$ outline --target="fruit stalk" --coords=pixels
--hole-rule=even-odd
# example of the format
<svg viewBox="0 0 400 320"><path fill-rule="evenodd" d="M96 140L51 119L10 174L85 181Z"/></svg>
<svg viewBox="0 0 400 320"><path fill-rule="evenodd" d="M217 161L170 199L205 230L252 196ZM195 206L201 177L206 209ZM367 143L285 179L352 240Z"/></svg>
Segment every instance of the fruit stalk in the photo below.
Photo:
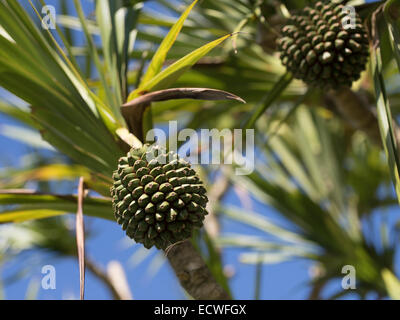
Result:
<svg viewBox="0 0 400 320"><path fill-rule="evenodd" d="M184 241L175 244L166 251L166 256L170 264L179 280L181 285L194 299L203 300L230 300L231 298L227 292L219 285L211 273L201 256L188 239Z"/></svg>

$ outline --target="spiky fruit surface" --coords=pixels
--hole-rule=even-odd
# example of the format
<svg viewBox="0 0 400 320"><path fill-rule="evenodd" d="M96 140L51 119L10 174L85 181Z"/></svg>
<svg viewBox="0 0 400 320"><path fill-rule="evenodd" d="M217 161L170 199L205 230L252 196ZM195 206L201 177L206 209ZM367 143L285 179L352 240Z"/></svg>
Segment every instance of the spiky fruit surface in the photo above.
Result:
<svg viewBox="0 0 400 320"><path fill-rule="evenodd" d="M287 25L282 28L282 38L278 40L278 46L281 53L281 61L295 77L302 80L307 84L314 87L333 88L341 86L351 86L352 82L359 79L361 73L365 68L368 56L368 41L367 34L358 15L356 15L354 28L349 28L349 13L343 11L344 5L320 1L315 4L313 8L309 7L304 8L299 14L292 16Z"/></svg>
<svg viewBox="0 0 400 320"><path fill-rule="evenodd" d="M131 149L126 156L119 159L118 168L113 174L114 183L111 192L115 218L129 237L149 248L154 245L161 250L174 243L191 237L194 228L200 228L207 213L205 207L208 200L205 189L198 176L189 163L173 152L167 153L157 146L145 146L140 149Z"/></svg>

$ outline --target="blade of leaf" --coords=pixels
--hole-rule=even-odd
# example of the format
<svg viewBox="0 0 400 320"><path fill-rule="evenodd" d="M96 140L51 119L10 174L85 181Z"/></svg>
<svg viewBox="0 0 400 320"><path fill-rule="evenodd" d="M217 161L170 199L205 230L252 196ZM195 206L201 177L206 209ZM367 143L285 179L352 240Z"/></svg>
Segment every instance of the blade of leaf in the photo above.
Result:
<svg viewBox="0 0 400 320"><path fill-rule="evenodd" d="M247 253L241 253L239 259L241 263L250 264L260 264L258 263L267 264L275 264L280 263L300 257L304 257L302 255L298 255L282 253L257 253L251 252Z"/></svg>
<svg viewBox="0 0 400 320"><path fill-rule="evenodd" d="M91 189L96 192L107 197L109 196L109 187L112 182L109 177L104 177L92 172L85 167L80 165L58 163L42 165L19 169L9 168L4 168L4 170L0 171L0 189L6 189L22 187L26 182L34 180L35 181L43 181L70 180L74 180L82 176L84 177L86 185Z"/></svg>
<svg viewBox="0 0 400 320"><path fill-rule="evenodd" d="M261 268L263 267L261 261L260 261L256 264L255 277L255 281L254 296L254 300L259 300L260 298L261 290L262 272L263 269Z"/></svg>
<svg viewBox="0 0 400 320"><path fill-rule="evenodd" d="M285 229L280 227L273 223L266 217L251 211L247 211L245 215L243 214L243 210L239 208L231 206L223 206L219 209L228 217L263 231L272 235L283 241L295 243L300 244L306 244L305 240L301 235L291 231Z"/></svg>
<svg viewBox="0 0 400 320"><path fill-rule="evenodd" d="M293 78L293 74L286 72L275 85L270 92L267 93L251 115L250 115L248 119L245 123L243 127L245 129L249 129L254 128L256 122L261 116L272 104L281 94L291 82Z"/></svg>
<svg viewBox="0 0 400 320"><path fill-rule="evenodd" d="M10 117L14 118L22 123L31 127L36 128L37 125L32 120L30 116L29 109L20 107L10 104L9 104L4 101L0 101L0 112L5 114Z"/></svg>
<svg viewBox="0 0 400 320"><path fill-rule="evenodd" d="M119 261L115 260L113 260L108 263L107 268L107 274L116 291L118 292L119 296L122 300L132 300L133 298L126 275L125 271L122 265Z"/></svg>
<svg viewBox="0 0 400 320"><path fill-rule="evenodd" d="M400 6L397 2L396 4L394 0L390 0L385 3L384 10L384 14L390 38L390 43L392 47L399 71L400 69L400 32L395 20L391 17L390 9L394 10L395 12L394 5L397 5L397 10L400 10Z"/></svg>
<svg viewBox="0 0 400 320"><path fill-rule="evenodd" d="M8 210L0 212L0 223L16 222L20 222L32 219L39 219L47 216L60 215L67 213L77 212L77 197L70 195L45 194L37 193L31 190L21 189L16 190L10 189L4 189L0 191L0 205L19 205L16 209ZM97 217L110 220L115 220L113 219L110 199L106 198L92 198L85 198L85 214L89 216Z"/></svg>
<svg viewBox="0 0 400 320"><path fill-rule="evenodd" d="M269 241L263 237L246 235L234 233L229 233L223 235L216 239L216 244L220 247L225 248L229 247L234 248L243 248L255 250L265 252L273 252L298 253L305 253L312 252L312 247L308 248L303 246L299 246L296 244L283 244L275 240Z"/></svg>
<svg viewBox="0 0 400 320"><path fill-rule="evenodd" d="M39 133L30 129L24 128L18 126L6 125L0 125L0 134L9 138L23 143L33 148L45 149L51 151L56 151L50 144L43 140Z"/></svg>
<svg viewBox="0 0 400 320"><path fill-rule="evenodd" d="M193 51L187 55L177 61L159 73L149 81L139 88L133 91L129 96L128 100L132 100L141 94L151 91L159 90L167 87L177 80L177 79L195 64L199 59L203 57L211 50L217 46L225 40L232 36L232 34L228 34L213 41Z"/></svg>
<svg viewBox="0 0 400 320"><path fill-rule="evenodd" d="M142 84L145 84L150 81L153 77L159 73L165 61L168 52L172 46L180 32L187 17L195 5L199 0L195 0L183 13L177 21L170 30L169 32L161 43L158 49L154 55L151 61L145 74L144 74L139 87L140 88ZM129 96L128 101L134 97Z"/></svg>
<svg viewBox="0 0 400 320"><path fill-rule="evenodd" d="M100 30L104 60L104 68L106 71L110 80L110 85L115 92L112 96L115 100L115 104L121 104L121 85L119 81L119 77L117 67L116 40L114 29L115 31L115 25L113 20L115 3L113 5L110 1L98 0L95 2L96 8L96 20ZM108 97L109 92L108 88L104 87L104 91ZM90 45L93 51L96 48L92 45Z"/></svg>
<svg viewBox="0 0 400 320"><path fill-rule="evenodd" d="M82 300L84 299L85 279L85 236L83 214L83 200L85 191L84 186L84 180L82 176L79 180L78 193L78 199L76 217L76 237L78 256L79 265L80 281L80 299Z"/></svg>
<svg viewBox="0 0 400 320"><path fill-rule="evenodd" d="M102 65L93 39L89 31L82 7L80 1L74 0L75 8L82 26L83 31L90 49L91 55L94 61L96 67L99 72L99 74L102 84L104 90L106 94L107 100L112 112L113 116L122 123L124 122L122 116L119 111L119 107L120 105L116 97L111 90L108 85L104 74L102 71Z"/></svg>
<svg viewBox="0 0 400 320"><path fill-rule="evenodd" d="M60 215L66 212L61 210L43 209L28 209L22 208L24 209L7 211L0 212L0 224L5 223L14 222L16 223L25 221L30 220L46 218Z"/></svg>
<svg viewBox="0 0 400 320"><path fill-rule="evenodd" d="M385 268L382 272L382 276L384 280L384 282L390 297L395 300L400 300L400 281L396 277L390 270L386 269Z"/></svg>
<svg viewBox="0 0 400 320"><path fill-rule="evenodd" d="M6 184L21 184L27 181L32 180L44 181L57 180L72 180L84 175L85 181L90 180L90 174L89 170L85 167L78 165L69 165L61 163L53 163L55 164L44 165L33 168L25 169L16 169L6 168L4 174L0 171L0 180L7 180ZM3 185L3 181L1 181L0 186Z"/></svg>
<svg viewBox="0 0 400 320"><path fill-rule="evenodd" d="M385 82L383 76L381 50L379 44L379 39L375 39L374 47L371 51L371 55L372 69L374 82L376 101L377 99L377 112L378 120L381 136L385 151L388 160L393 182L399 203L400 203L400 163L398 149L393 127L393 119L391 113L390 104L386 94ZM375 35L376 38L379 35Z"/></svg>

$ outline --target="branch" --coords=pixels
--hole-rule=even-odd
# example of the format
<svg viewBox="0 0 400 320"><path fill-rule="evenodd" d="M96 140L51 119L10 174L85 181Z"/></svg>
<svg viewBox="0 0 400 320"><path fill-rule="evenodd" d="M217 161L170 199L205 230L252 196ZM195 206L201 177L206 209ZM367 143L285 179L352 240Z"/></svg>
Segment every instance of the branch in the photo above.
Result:
<svg viewBox="0 0 400 320"><path fill-rule="evenodd" d="M343 89L328 92L326 96L328 104L332 103L335 108L340 114L350 125L353 129L365 132L372 142L380 146L382 145L382 142L377 117L372 108L369 107L368 99L359 92L355 92L348 88L341 88ZM395 138L397 142L400 142L400 128L394 120L392 124L394 129Z"/></svg>
<svg viewBox="0 0 400 320"><path fill-rule="evenodd" d="M322 290L324 289L326 284L325 281L318 281L311 286L311 290L308 297L308 300L320 300L322 299L321 294Z"/></svg>
<svg viewBox="0 0 400 320"><path fill-rule="evenodd" d="M181 286L195 299L204 300L230 300L231 298L227 292L217 283L201 256L188 239L184 241L176 244L166 251L166 256L180 282Z"/></svg>
<svg viewBox="0 0 400 320"><path fill-rule="evenodd" d="M206 230L208 235L213 239L217 238L219 234L220 230L219 222L215 214L215 210L221 200L228 190L231 184L229 179L223 173L213 184L210 190L209 195L209 202L207 206L208 215L206 217L204 221L204 226Z"/></svg>
<svg viewBox="0 0 400 320"><path fill-rule="evenodd" d="M349 88L341 88L341 89L328 92L326 96L329 100L333 102L335 108L340 114L350 125L353 129L360 130L366 133L374 143L381 145L381 138L377 118L374 112L369 106L368 101L358 93L354 92Z"/></svg>
<svg viewBox="0 0 400 320"><path fill-rule="evenodd" d="M130 292L125 289L123 291L120 285L119 287L108 274L99 266L92 260L88 259L86 259L86 266L99 280L103 282L103 283L110 291L114 300L131 300L132 296Z"/></svg>

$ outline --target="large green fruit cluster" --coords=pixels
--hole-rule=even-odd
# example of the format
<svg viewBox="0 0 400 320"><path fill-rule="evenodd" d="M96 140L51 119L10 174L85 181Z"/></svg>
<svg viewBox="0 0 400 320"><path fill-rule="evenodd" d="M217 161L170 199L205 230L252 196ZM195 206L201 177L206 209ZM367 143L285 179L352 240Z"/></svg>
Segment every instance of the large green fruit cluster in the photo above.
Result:
<svg viewBox="0 0 400 320"><path fill-rule="evenodd" d="M119 159L118 168L113 174L114 183L111 192L115 218L129 237L149 248L155 246L160 249L164 249L172 244L190 237L194 228L200 228L207 213L205 207L208 200L205 189L198 176L189 163L173 152L166 152L157 146L145 146L139 149L131 149L126 156Z"/></svg>
<svg viewBox="0 0 400 320"><path fill-rule="evenodd" d="M312 7L307 7L297 14L291 17L288 22L282 29L282 36L278 41L278 46L281 53L281 61L295 77L304 81L307 85L325 88L336 88L342 86L351 86L352 82L359 79L361 73L365 68L368 56L368 38L359 16L356 13L354 28L349 27L349 12L343 11L344 5L319 1Z"/></svg>

